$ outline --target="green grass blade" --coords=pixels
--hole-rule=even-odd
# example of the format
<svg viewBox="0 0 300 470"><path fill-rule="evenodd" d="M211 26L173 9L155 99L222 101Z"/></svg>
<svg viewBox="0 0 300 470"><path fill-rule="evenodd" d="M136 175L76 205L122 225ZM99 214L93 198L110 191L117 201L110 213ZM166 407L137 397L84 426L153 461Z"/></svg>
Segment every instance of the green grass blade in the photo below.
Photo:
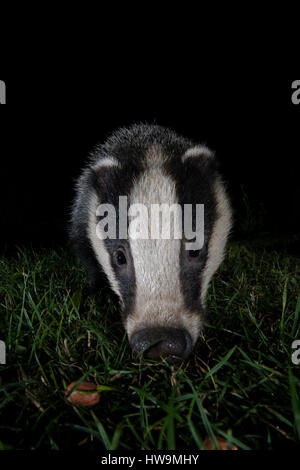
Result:
<svg viewBox="0 0 300 470"><path fill-rule="evenodd" d="M205 375L204 380L205 380L213 375L222 367L227 363L232 355L235 351L237 347L237 345L235 345L226 355L224 358L222 358L220 362L216 365Z"/></svg>
<svg viewBox="0 0 300 470"><path fill-rule="evenodd" d="M280 336L282 340L285 324L285 316L287 301L287 292L288 280L288 276L285 281L282 298L282 312L280 324Z"/></svg>
<svg viewBox="0 0 300 470"><path fill-rule="evenodd" d="M299 293L297 301L296 308L295 312L293 325L291 333L292 338L293 337L295 337L296 333L297 326L299 329L299 321L300 303L300 293Z"/></svg>
<svg viewBox="0 0 300 470"><path fill-rule="evenodd" d="M99 434L104 445L106 449L107 450L111 450L111 444L107 434L102 424L99 420L95 414L91 409L90 412L96 424Z"/></svg>

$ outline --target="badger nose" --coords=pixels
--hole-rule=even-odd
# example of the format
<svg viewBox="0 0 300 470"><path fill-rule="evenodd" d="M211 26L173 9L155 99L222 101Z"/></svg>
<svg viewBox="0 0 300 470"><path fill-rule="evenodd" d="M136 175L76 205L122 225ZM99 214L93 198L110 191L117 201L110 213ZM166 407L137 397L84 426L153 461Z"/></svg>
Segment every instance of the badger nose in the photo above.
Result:
<svg viewBox="0 0 300 470"><path fill-rule="evenodd" d="M130 342L134 356L145 351L144 356L150 359L158 360L162 357L167 360L169 364L179 363L187 359L192 351L192 342L189 333L184 329L170 328L157 327L153 328L149 328L143 329L133 334Z"/></svg>

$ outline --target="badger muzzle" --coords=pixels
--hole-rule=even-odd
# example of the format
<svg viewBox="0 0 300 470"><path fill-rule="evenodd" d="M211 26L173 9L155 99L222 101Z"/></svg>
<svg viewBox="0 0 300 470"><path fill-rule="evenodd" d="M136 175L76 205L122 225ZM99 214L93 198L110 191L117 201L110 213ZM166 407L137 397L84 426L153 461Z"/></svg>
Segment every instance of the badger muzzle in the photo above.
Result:
<svg viewBox="0 0 300 470"><path fill-rule="evenodd" d="M188 359L192 351L192 341L188 332L184 329L157 327L145 328L133 334L131 338L130 343L134 356L143 356L146 358L155 360L164 359L170 364L177 364Z"/></svg>

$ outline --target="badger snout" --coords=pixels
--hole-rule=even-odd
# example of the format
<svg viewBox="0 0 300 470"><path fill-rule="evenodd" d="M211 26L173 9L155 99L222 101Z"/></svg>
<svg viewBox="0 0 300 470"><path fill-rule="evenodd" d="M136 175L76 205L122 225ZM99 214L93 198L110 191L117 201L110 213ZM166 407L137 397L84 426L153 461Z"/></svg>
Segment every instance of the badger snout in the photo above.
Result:
<svg viewBox="0 0 300 470"><path fill-rule="evenodd" d="M130 341L130 343L134 356L145 351L144 356L149 359L158 360L162 358L166 359L169 364L173 364L183 362L188 358L192 351L192 341L190 335L185 329L161 327L155 327L151 328L145 328L133 334Z"/></svg>

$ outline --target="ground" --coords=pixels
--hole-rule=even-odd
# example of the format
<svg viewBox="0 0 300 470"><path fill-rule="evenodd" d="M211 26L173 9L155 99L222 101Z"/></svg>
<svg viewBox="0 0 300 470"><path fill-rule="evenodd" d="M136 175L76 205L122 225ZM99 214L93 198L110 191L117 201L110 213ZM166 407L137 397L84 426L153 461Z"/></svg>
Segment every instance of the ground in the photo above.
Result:
<svg viewBox="0 0 300 470"><path fill-rule="evenodd" d="M253 242L231 242L228 247L226 259L212 282L207 298L208 321L189 362L179 367L169 366L166 362L134 361L120 319L118 302L106 286L95 296L87 294L87 281L82 268L66 248L47 249L17 248L15 253L0 260L0 338L6 342L7 364L0 367L0 449L134 449L203 449L205 438L225 437L240 449L293 449L300 444L300 366L292 363L292 343L300 337L299 319L300 303L300 259L277 247L257 240ZM64 391L70 382L87 380L98 385L101 393L100 403L91 408L76 408L67 402Z"/></svg>

